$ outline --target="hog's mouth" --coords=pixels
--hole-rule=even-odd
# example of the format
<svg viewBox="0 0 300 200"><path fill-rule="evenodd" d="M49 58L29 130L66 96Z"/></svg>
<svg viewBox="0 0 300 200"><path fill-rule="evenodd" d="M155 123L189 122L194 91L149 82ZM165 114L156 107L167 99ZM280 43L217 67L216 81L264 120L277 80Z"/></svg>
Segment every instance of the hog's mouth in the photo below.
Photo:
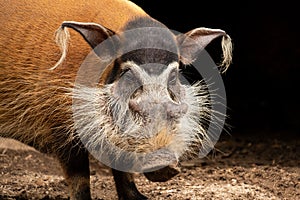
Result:
<svg viewBox="0 0 300 200"><path fill-rule="evenodd" d="M138 169L143 172L147 179L154 182L163 182L168 180L175 176L180 172L180 168L178 166L179 158L175 151L170 148L172 145L172 141L174 141L176 136L176 131L170 131L166 128L162 128L160 131L148 138L138 139L140 140L135 140L129 139L128 142L134 148L128 150L136 156L134 163L133 169Z"/></svg>
<svg viewBox="0 0 300 200"><path fill-rule="evenodd" d="M151 131L150 133L145 133L145 131L140 133L139 136L131 137L125 137L124 139L128 141L128 144L133 147L130 149L126 149L127 151L139 153L150 153L159 149L168 147L172 142L173 141L175 136L176 136L176 132L174 131L170 131L166 128L164 128L159 131L154 133L154 135Z"/></svg>
<svg viewBox="0 0 300 200"><path fill-rule="evenodd" d="M174 117L174 112L168 111L172 105L165 103L146 102L146 106L143 107L138 103L142 101L135 102L130 99L129 103L119 102L119 99L113 99L110 104L110 108L111 118L114 122L115 126L114 130L119 130L114 132L106 132L108 140L114 147L114 152L119 152L124 155L118 157L131 157L134 164L133 164L132 168L146 173L149 179L160 181L166 180L179 172L176 168L180 156L188 149L189 142L188 144L187 139L191 137L181 131L181 124L185 114L181 114L182 117ZM164 178L150 172L161 170L166 172ZM186 105L182 104L187 111ZM175 105L178 107L181 105ZM142 109L146 107L148 109Z"/></svg>

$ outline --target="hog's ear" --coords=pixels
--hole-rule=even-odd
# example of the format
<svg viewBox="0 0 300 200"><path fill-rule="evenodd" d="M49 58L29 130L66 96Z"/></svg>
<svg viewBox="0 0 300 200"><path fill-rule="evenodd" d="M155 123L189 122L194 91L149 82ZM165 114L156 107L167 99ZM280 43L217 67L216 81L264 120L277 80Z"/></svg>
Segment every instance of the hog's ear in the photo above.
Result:
<svg viewBox="0 0 300 200"><path fill-rule="evenodd" d="M222 45L223 55L222 62L219 66L223 67L223 71L227 71L226 70L231 63L232 61L232 45L230 36L226 34L223 30L218 29L200 28L196 28L184 34L179 35L177 36L177 40L179 44L181 57L181 62L186 65L191 64L196 58L199 53L213 40L218 37L222 36Z"/></svg>
<svg viewBox="0 0 300 200"><path fill-rule="evenodd" d="M67 52L69 36L69 31L65 28L70 28L76 31L81 35L94 51L98 56L100 52L97 52L97 48L96 47L102 42L115 34L113 31L98 24L94 23L88 23L69 21L64 21L56 32L56 42L60 48L62 52L61 58L60 59L52 69L54 69L63 62L66 56ZM101 50L105 49L106 52L101 52L102 55L107 54L104 56L108 56L113 53L114 49L114 44L113 46L112 41L110 41L105 44L106 46Z"/></svg>
<svg viewBox="0 0 300 200"><path fill-rule="evenodd" d="M109 29L102 26L98 24L94 23L71 22L70 22L63 22L61 26L63 30L66 27L71 28L80 33L82 36L93 49L102 42L111 36L115 34L114 32Z"/></svg>

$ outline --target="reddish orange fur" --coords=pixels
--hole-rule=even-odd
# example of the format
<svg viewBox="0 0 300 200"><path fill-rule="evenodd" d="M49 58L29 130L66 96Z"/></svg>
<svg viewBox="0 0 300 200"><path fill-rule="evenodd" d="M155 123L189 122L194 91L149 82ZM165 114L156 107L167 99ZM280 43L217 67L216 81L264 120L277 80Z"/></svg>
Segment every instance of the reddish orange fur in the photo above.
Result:
<svg viewBox="0 0 300 200"><path fill-rule="evenodd" d="M85 57L91 49L88 45L78 33L74 31L70 30L71 38L67 56L63 64L54 70L49 70L58 61L61 53L54 40L54 34L63 21L93 22L98 23L116 32L120 30L127 21L136 17L147 15L140 8L128 1L114 0L116 1L106 0L50 0L9 0L11 1L0 0L0 6L1 10L0 15L0 22L1 26L0 37L0 121L0 136L11 137L18 139L26 143L39 144L38 148L43 149L48 148L50 142L54 143L53 149L59 148L61 144L56 142L60 140L65 142L71 139L68 134L58 134L62 131L72 132L72 117L71 110L72 100L69 88L71 88L75 79L77 70Z"/></svg>

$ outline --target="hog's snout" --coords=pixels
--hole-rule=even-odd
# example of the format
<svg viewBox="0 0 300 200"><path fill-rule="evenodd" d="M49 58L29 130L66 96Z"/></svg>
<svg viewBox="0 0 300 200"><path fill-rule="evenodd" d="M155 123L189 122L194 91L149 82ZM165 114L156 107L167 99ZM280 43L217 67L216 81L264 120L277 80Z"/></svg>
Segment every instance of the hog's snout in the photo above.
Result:
<svg viewBox="0 0 300 200"><path fill-rule="evenodd" d="M129 102L129 108L130 108L132 112L136 113L142 117L143 118L151 119L157 117L158 112L161 116L165 116L167 120L168 119L171 120L175 120L186 114L188 106L184 103L178 103L170 101L163 102L157 101L153 101L145 100L143 101L139 98L134 98L136 99L131 99Z"/></svg>

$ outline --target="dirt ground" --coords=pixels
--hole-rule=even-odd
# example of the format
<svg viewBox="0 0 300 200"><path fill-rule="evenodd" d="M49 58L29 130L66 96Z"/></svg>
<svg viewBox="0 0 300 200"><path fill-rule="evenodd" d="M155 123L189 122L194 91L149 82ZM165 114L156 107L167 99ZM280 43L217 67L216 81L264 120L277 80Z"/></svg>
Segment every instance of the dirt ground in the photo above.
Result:
<svg viewBox="0 0 300 200"><path fill-rule="evenodd" d="M221 199L232 200L246 199L257 200L264 200L268 199L277 200L296 200L300 199L300 138L294 134L290 136L286 133L272 134L269 138L267 133L255 133L250 134L236 134L231 136L223 134L216 145L216 149L203 159L198 159L188 162L182 163L181 168L181 173L169 181L162 183L154 183L149 181L142 175L137 175L136 180L137 186L142 193L146 195L151 199L160 200L168 199L185 200L194 199L217 200ZM42 154L27 146L25 146L14 141L0 138L0 200L17 199L68 199L66 184L62 176L61 170L57 162L52 157ZM114 183L109 169L92 159L91 162L91 186L93 199L112 200L117 198Z"/></svg>

